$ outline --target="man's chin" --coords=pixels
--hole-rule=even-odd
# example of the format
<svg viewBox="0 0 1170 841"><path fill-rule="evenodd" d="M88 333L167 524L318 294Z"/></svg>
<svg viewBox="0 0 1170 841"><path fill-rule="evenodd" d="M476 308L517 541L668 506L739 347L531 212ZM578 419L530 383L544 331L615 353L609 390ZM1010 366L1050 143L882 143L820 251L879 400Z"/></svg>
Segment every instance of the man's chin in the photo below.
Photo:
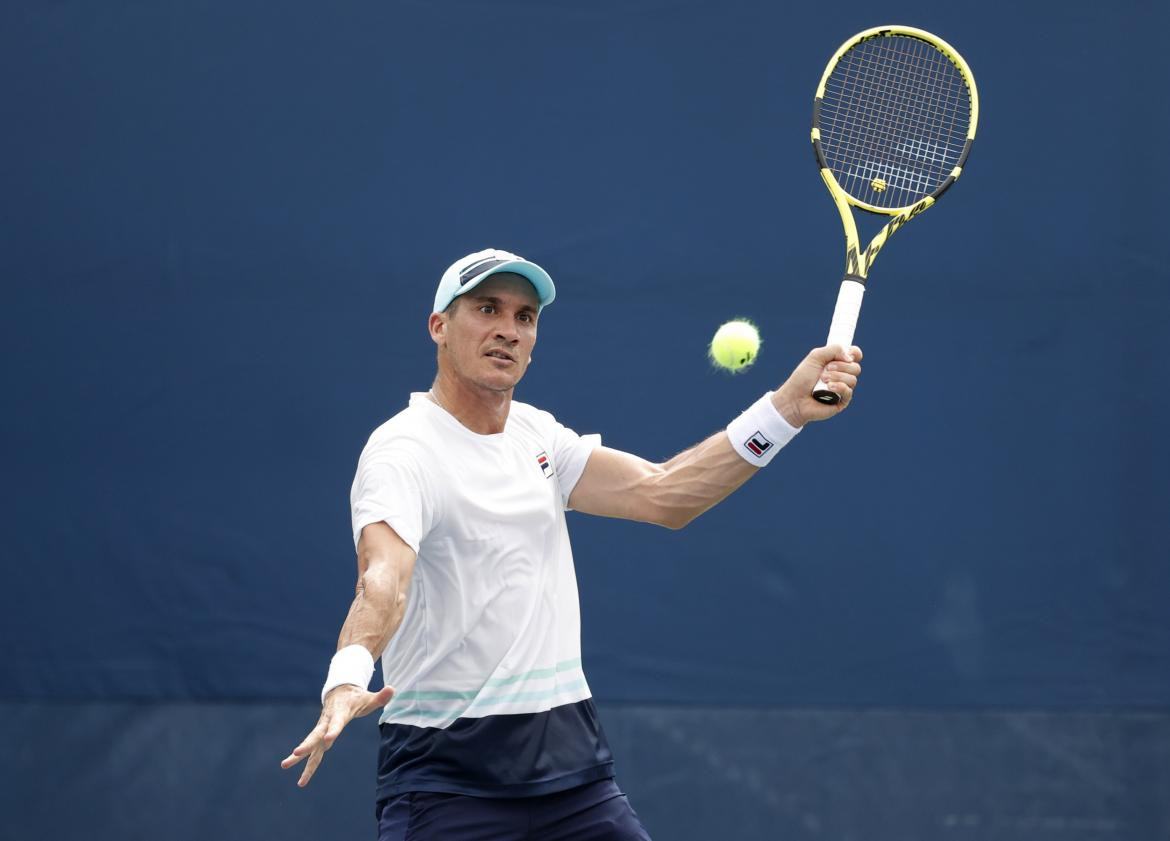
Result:
<svg viewBox="0 0 1170 841"><path fill-rule="evenodd" d="M481 377L477 385L486 390L497 392L504 392L511 391L523 377L523 370L517 374L509 371L491 371Z"/></svg>

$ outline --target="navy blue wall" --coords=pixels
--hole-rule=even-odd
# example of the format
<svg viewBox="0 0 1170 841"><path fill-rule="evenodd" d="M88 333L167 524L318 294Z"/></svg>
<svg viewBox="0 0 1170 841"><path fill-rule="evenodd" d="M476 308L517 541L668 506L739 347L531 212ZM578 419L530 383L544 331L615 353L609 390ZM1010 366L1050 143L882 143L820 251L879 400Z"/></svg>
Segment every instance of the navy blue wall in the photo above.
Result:
<svg viewBox="0 0 1170 841"><path fill-rule="evenodd" d="M438 274L456 256L494 244L543 263L558 281L558 301L543 317L535 364L517 394L616 447L663 459L720 427L824 339L843 263L840 225L813 165L807 135L813 89L829 53L854 30L896 21L936 31L963 51L979 81L984 113L967 172L943 203L897 235L876 263L857 338L867 354L856 403L841 419L806 430L765 474L681 533L572 515L589 681L601 701L790 708L1043 709L1073 713L1170 708L1170 452L1162 360L1170 302L1163 252L1168 214L1154 202L1170 180L1157 158L1170 136L1170 108L1156 89L1167 6L1149 3L818 4L665 0L273 4L238 2L7 3L0 10L3 122L0 132L0 377L2 637L8 652L0 696L12 703L299 701L314 698L353 588L346 493L365 436L431 380L434 353L424 327ZM736 315L755 319L766 338L760 362L741 378L712 372L703 353L715 326ZM278 761L295 733L255 748Z"/></svg>

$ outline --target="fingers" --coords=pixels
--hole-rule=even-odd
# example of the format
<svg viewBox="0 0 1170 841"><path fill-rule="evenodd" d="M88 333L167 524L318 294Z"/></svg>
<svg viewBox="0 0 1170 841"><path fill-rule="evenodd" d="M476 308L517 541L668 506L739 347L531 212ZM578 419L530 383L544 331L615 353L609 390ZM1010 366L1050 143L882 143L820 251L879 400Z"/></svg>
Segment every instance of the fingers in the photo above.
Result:
<svg viewBox="0 0 1170 841"><path fill-rule="evenodd" d="M395 690L389 686L384 686L379 692L370 694L362 706L355 715L355 717L361 717L385 706L395 694Z"/></svg>
<svg viewBox="0 0 1170 841"><path fill-rule="evenodd" d="M843 382L835 381L827 384L826 388L831 391L840 395L840 401L835 407L838 411L843 409L848 405L852 398L853 388Z"/></svg>
<svg viewBox="0 0 1170 841"><path fill-rule="evenodd" d="M836 359L845 359L844 352L839 345L829 345L812 349L808 354L804 364L811 363L821 367Z"/></svg>
<svg viewBox="0 0 1170 841"><path fill-rule="evenodd" d="M338 716L332 717L320 741L325 750L329 750L351 718L348 716Z"/></svg>
<svg viewBox="0 0 1170 841"><path fill-rule="evenodd" d="M829 346L825 350L836 353L832 360L826 363L820 375L820 381L829 390L839 395L841 399L835 407L837 411L843 410L852 399L853 391L857 386L861 370L860 360L862 356L861 348L853 345L846 354L840 346Z"/></svg>
<svg viewBox="0 0 1170 841"><path fill-rule="evenodd" d="M280 764L283 769L291 768L307 757L308 761L297 784L301 787L306 786L320 764L325 753L332 745L348 720L346 716L333 714L327 710L322 713L321 720L300 745L295 748Z"/></svg>
<svg viewBox="0 0 1170 841"><path fill-rule="evenodd" d="M828 384L835 382L839 382L849 386L851 389L856 388L861 367L854 364L850 367L857 368L856 372L849 370L841 370L831 365L826 367L822 375L821 380Z"/></svg>
<svg viewBox="0 0 1170 841"><path fill-rule="evenodd" d="M354 686L343 686L336 689L325 698L325 705L318 723L308 735L280 764L282 769L289 769L308 758L298 783L300 787L306 786L315 773L325 754L332 746L352 718L363 716L384 706L390 701L395 691L392 687L386 686L376 693L371 693Z"/></svg>
<svg viewBox="0 0 1170 841"><path fill-rule="evenodd" d="M319 747L310 754L309 759L302 774L297 783L298 787L305 787L309 782L319 766L323 758L326 748Z"/></svg>
<svg viewBox="0 0 1170 841"><path fill-rule="evenodd" d="M844 384L851 389L856 388L861 371L861 365L856 361L846 361L840 357L836 357L825 365L819 377L819 382L829 385L836 383ZM860 352L859 348L854 347L853 350Z"/></svg>
<svg viewBox="0 0 1170 841"><path fill-rule="evenodd" d="M832 361L837 360L851 363L860 361L863 354L859 347L854 345L847 348L838 344L831 344L818 348L814 348L808 355L808 359L824 365Z"/></svg>
<svg viewBox="0 0 1170 841"><path fill-rule="evenodd" d="M324 733L328 723L327 714L323 712L318 724L308 735L281 763L281 767L285 769L291 768L309 755L319 742Z"/></svg>
<svg viewBox="0 0 1170 841"><path fill-rule="evenodd" d="M848 362L839 360L835 360L826 364L823 369L827 372L840 372L854 376L859 376L861 372L862 368L859 362Z"/></svg>
<svg viewBox="0 0 1170 841"><path fill-rule="evenodd" d="M298 782L301 787L307 785L320 763L324 753L330 748L348 719L344 714L338 715L336 711L327 707L322 713L317 725L306 737L280 764L282 769L289 769L308 757L308 761Z"/></svg>

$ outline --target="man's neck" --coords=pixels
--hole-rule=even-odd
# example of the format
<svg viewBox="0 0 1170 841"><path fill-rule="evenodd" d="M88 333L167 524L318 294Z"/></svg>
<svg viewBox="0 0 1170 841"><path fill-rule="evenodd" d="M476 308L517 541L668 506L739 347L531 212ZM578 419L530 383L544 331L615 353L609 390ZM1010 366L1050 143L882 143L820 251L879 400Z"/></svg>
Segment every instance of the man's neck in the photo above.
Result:
<svg viewBox="0 0 1170 841"><path fill-rule="evenodd" d="M439 371L431 389L431 395L435 402L471 431L482 435L503 433L509 413L513 389L501 392L475 387Z"/></svg>

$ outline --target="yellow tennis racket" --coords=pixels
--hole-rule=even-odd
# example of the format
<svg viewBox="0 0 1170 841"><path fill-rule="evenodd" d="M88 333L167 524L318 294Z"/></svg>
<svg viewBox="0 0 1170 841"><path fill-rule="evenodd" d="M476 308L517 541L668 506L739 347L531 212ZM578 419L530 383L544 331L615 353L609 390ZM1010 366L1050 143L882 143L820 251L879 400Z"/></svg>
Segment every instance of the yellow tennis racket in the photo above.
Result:
<svg viewBox="0 0 1170 841"><path fill-rule="evenodd" d="M978 115L978 95L973 75L963 58L946 42L923 30L902 26L884 26L862 31L845 42L831 58L821 79L814 102L812 142L820 172L841 216L846 238L846 267L829 332L828 343L851 347L869 270L888 238L908 221L932 206L960 175L975 135ZM853 208L892 217L862 251ZM813 396L823 403L836 404L840 396L818 384Z"/></svg>

